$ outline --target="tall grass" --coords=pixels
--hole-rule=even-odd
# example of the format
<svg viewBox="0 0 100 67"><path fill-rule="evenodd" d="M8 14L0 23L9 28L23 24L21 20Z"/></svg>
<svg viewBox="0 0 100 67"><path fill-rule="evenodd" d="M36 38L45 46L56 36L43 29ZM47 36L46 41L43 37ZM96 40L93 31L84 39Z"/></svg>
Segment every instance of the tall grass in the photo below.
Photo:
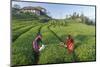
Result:
<svg viewBox="0 0 100 67"><path fill-rule="evenodd" d="M95 50L96 52L95 48L96 50L95 45L96 47L95 40L95 27L94 26L90 26L80 23L69 23L68 26L64 27L63 26L59 28L60 27L54 27L56 28L51 27L52 30L61 38L62 38L63 41L65 41L68 34L71 34L73 36L75 43L75 60L78 61L94 61L96 56Z"/></svg>
<svg viewBox="0 0 100 67"><path fill-rule="evenodd" d="M11 36L17 40L13 41L12 46L12 64L15 65L26 65L33 64L35 63L34 52L32 49L32 41L35 39L36 35L38 32L41 26L42 25L43 25L40 31L42 35L42 39L45 46L46 44L46 48L42 51L40 53L38 64L43 64L60 63L74 62L85 61L92 61L96 60L96 52L95 54L96 50L95 37L95 27L93 26L91 26L77 22L75 24L74 20L72 23L71 21L67 23L68 22L63 21L63 23L62 25L62 21L57 21L61 23L57 23L56 25L56 22L53 26L53 21L49 21L48 23L41 23L31 20L33 21L29 21L29 22L33 22L34 23L29 23L28 25L27 21L28 22L27 20L26 23L26 27L22 27L21 29L20 26L24 25L25 21L24 23L13 23L13 29L16 28L16 29L17 30L14 30L12 31L13 35ZM70 54L68 54L68 52L66 48L61 46L61 39L63 42L65 41L68 34L71 34L75 42L75 49L74 53ZM63 25L64 23L66 25ZM17 28L19 27L19 29L17 29ZM18 25L15 25L16 24ZM14 27L15 26L17 27Z"/></svg>
<svg viewBox="0 0 100 67"><path fill-rule="evenodd" d="M38 26L36 27L31 29L27 32L20 36L12 45L12 64L15 65L21 65L34 64L34 53L32 47L32 42L34 39L36 35L36 33L37 33L40 26Z"/></svg>
<svg viewBox="0 0 100 67"><path fill-rule="evenodd" d="M22 34L26 32L32 28L34 26L32 25L24 27L12 32L12 41L14 41Z"/></svg>

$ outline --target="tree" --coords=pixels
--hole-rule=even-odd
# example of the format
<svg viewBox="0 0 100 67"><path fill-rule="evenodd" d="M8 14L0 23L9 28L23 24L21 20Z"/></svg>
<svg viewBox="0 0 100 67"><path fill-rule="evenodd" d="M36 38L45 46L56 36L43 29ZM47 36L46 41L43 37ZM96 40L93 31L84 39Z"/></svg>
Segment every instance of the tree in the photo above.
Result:
<svg viewBox="0 0 100 67"><path fill-rule="evenodd" d="M73 14L68 16L66 14L66 18L75 19L79 18L79 14L75 12Z"/></svg>
<svg viewBox="0 0 100 67"><path fill-rule="evenodd" d="M19 9L20 9L20 5L14 4L12 8Z"/></svg>
<svg viewBox="0 0 100 67"><path fill-rule="evenodd" d="M80 15L80 17L82 21L82 23L85 23L85 17L83 13Z"/></svg>
<svg viewBox="0 0 100 67"><path fill-rule="evenodd" d="M69 17L69 15L66 15L66 19L70 18Z"/></svg>
<svg viewBox="0 0 100 67"><path fill-rule="evenodd" d="M77 13L75 11L72 16L72 19L75 19L77 15Z"/></svg>
<svg viewBox="0 0 100 67"><path fill-rule="evenodd" d="M88 25L94 25L93 21L90 19L88 18L90 17L84 16L83 12L80 17L82 21L82 23L84 23Z"/></svg>
<svg viewBox="0 0 100 67"><path fill-rule="evenodd" d="M19 13L20 7L19 5L15 4L12 6L12 14L15 15Z"/></svg>

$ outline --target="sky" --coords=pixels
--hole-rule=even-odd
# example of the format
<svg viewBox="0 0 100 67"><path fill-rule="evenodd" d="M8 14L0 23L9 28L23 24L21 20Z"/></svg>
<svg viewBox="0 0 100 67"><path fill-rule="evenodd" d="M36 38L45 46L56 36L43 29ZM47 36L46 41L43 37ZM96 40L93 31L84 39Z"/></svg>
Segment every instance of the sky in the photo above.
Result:
<svg viewBox="0 0 100 67"><path fill-rule="evenodd" d="M19 5L21 8L27 6L31 6L35 7L36 6L40 6L46 9L48 13L48 15L52 17L52 18L59 19L63 19L67 16L65 15L71 15L75 12L80 14L84 13L83 14L91 19L95 19L95 6L89 6L79 5L65 4L60 4L48 3L44 3L30 2L17 2L13 1L12 4L12 6L15 4Z"/></svg>

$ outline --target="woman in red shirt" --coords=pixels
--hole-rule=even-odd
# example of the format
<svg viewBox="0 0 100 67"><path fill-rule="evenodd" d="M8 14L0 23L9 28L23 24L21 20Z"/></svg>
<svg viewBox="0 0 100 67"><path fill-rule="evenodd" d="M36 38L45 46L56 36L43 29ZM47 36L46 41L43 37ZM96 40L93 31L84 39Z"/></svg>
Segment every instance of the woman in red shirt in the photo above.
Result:
<svg viewBox="0 0 100 67"><path fill-rule="evenodd" d="M69 55L71 53L73 53L74 49L74 41L71 35L68 35L68 37L66 41L66 45L68 50Z"/></svg>

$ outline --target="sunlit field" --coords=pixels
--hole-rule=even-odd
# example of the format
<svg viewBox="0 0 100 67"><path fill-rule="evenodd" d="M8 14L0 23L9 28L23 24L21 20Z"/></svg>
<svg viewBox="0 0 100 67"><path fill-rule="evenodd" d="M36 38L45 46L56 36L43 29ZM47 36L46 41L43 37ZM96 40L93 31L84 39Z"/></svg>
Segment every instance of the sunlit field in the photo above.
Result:
<svg viewBox="0 0 100 67"><path fill-rule="evenodd" d="M12 1L11 16L11 66L19 66L38 65L53 64L68 63L87 62L91 62L96 61L96 19L95 14L96 14L95 10L96 6L95 5L91 5L65 4L50 3L32 2L25 1L25 2L16 1Z"/></svg>
<svg viewBox="0 0 100 67"><path fill-rule="evenodd" d="M35 38L37 33L38 33L39 29L42 35L42 39L44 43L46 46L46 48L42 51L40 53L38 64L43 64L60 63L72 62L87 61L95 61L96 58L94 57L96 56L95 51L96 47L95 42L95 26L88 25L76 22L71 22L63 21L64 24L63 25L59 24L58 25L56 24L50 24L54 21L50 21L47 23L42 23L37 21L31 20L33 21L20 21L16 20L12 22L12 33L13 31L12 36L13 34L12 41L13 41L12 44L12 61L13 65L21 65L34 64L34 52L32 46L32 42ZM73 37L75 41L75 48L74 53L69 55L67 50L64 46L63 48L60 43L65 41L68 34L71 34ZM61 23L62 23L62 21L58 22Z"/></svg>

